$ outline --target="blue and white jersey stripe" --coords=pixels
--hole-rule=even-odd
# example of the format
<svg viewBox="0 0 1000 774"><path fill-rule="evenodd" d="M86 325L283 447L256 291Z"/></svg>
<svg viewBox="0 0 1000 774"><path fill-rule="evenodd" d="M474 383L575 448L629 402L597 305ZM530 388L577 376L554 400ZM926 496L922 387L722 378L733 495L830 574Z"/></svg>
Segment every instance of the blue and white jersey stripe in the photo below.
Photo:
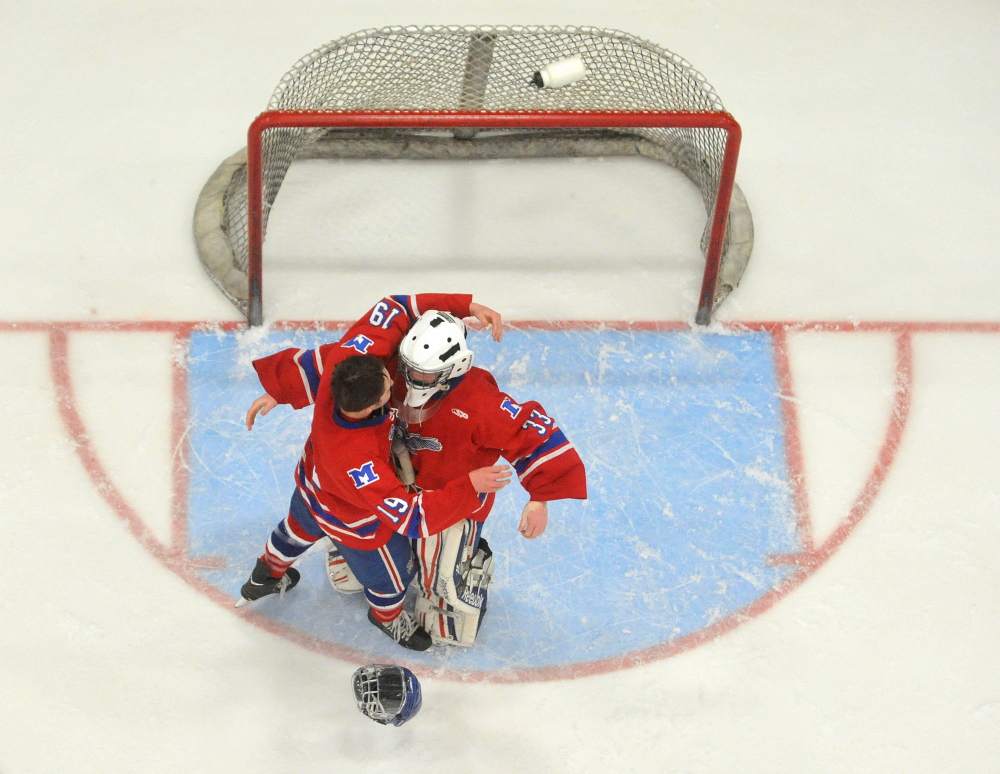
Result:
<svg viewBox="0 0 1000 774"><path fill-rule="evenodd" d="M400 306L405 311L409 318L411 325L420 316L421 312L418 307L417 300L415 295L393 295L389 297Z"/></svg>
<svg viewBox="0 0 1000 774"><path fill-rule="evenodd" d="M334 537L340 535L361 540L373 539L378 527L378 517L373 514L365 517L355 522L345 522L328 511L320 502L315 492L316 484L307 477L304 461L300 461L295 474L296 484L309 512L317 522L322 524L323 528Z"/></svg>
<svg viewBox="0 0 1000 774"><path fill-rule="evenodd" d="M322 372L322 360L318 349L306 350L298 350L293 359L299 370L308 399L310 404L314 404L316 395L319 389Z"/></svg>
<svg viewBox="0 0 1000 774"><path fill-rule="evenodd" d="M519 481L523 483L526 478L546 462L574 448L560 429L555 428L546 441L538 447L530 454L516 460L513 464Z"/></svg>
<svg viewBox="0 0 1000 774"><path fill-rule="evenodd" d="M419 492L415 498L409 515L404 525L404 533L406 537L413 538L424 538L429 537L425 520L423 516L423 493Z"/></svg>
<svg viewBox="0 0 1000 774"><path fill-rule="evenodd" d="M378 507L378 511L388 518L395 526L396 531L410 538L422 538L428 536L425 521L423 517L422 502L423 494L422 492L409 499L405 500L400 498L388 498Z"/></svg>

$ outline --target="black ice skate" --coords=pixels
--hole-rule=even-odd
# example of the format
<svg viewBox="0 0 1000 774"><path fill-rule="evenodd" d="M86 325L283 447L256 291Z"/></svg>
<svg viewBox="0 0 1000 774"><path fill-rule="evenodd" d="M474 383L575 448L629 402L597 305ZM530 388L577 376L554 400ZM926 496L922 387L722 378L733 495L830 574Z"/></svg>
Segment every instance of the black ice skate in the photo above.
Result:
<svg viewBox="0 0 1000 774"><path fill-rule="evenodd" d="M369 621L405 648L417 651L424 651L430 648L432 640L429 634L417 625L413 618L405 610L394 620L385 624L375 618L373 610L369 607L368 614Z"/></svg>
<svg viewBox="0 0 1000 774"><path fill-rule="evenodd" d="M296 586L300 578L300 573L295 568L289 568L284 576L280 578L272 578L270 570L259 557L250 577L241 589L242 599L236 602L236 607L241 607L270 594L278 593L283 596L284 592Z"/></svg>

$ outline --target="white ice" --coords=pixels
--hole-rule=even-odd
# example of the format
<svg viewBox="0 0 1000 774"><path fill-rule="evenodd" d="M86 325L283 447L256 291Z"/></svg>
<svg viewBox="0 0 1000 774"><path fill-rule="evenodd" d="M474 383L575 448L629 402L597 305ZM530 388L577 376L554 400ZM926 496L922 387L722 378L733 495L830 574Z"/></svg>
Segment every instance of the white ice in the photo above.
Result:
<svg viewBox="0 0 1000 774"><path fill-rule="evenodd" d="M642 667L568 681L496 686L427 680L420 722L385 730L359 715L345 688L354 667L257 629L187 586L137 543L82 468L56 404L46 332L23 327L35 322L159 320L232 321L239 316L203 274L190 233L195 197L215 166L245 143L245 130L287 68L315 46L357 30L393 24L585 24L627 30L681 54L705 74L745 131L737 177L755 218L756 243L747 275L719 313L719 320L989 322L1000 321L996 179L1000 178L1000 6L986 0L879 1L868 3L723 0L460 3L237 2L2 3L0 162L0 357L0 504L5 540L0 601L0 768L1 772L182 772L678 771L695 774L1000 771L1000 569L1000 439L1000 338L996 332L916 332L910 415L896 460L869 514L821 570L772 609L711 643ZM425 173L405 164L343 165L350 187L310 198L307 166L272 225L265 311L271 319L351 319L387 291L466 290L515 319L690 319L698 278L697 239L683 225L699 214L683 181L649 164L619 161L446 164ZM843 518L876 458L891 405L893 340L885 334L800 333L788 341L815 535L819 541ZM71 333L68 354L82 416L110 477L161 540L170 538L170 336ZM349 270L336 277L309 257L333 230ZM349 229L321 219L324 203L341 218L351 203ZM432 197L417 188L416 177L433 180Z"/></svg>

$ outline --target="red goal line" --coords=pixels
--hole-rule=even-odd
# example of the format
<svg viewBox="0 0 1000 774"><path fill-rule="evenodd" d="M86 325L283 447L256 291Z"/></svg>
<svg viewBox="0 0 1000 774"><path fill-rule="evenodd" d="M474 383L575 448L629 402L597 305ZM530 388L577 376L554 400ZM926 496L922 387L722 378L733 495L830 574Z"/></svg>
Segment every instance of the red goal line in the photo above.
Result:
<svg viewBox="0 0 1000 774"><path fill-rule="evenodd" d="M796 333L817 332L948 333L1000 333L1000 321L716 321L715 326L726 332L754 331ZM71 321L0 321L0 333L30 333L60 331L75 332L165 332L181 334L204 330L234 331L248 327L245 321L205 321L93 320ZM552 320L504 320L504 326L513 329L564 330L601 330L666 332L688 330L712 333L716 330L697 329L683 321ZM330 330L348 327L354 320L283 320L268 323L274 330L290 330L307 328Z"/></svg>

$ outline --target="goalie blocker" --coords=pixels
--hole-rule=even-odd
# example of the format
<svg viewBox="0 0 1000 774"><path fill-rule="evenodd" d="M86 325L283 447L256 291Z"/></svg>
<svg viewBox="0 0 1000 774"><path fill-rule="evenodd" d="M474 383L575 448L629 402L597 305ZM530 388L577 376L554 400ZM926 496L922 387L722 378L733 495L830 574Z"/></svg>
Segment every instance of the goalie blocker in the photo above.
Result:
<svg viewBox="0 0 1000 774"><path fill-rule="evenodd" d="M420 564L420 589L416 602L415 613L418 624L430 634L434 644L469 647L474 644L487 609L488 588L493 578L493 555L486 541L480 538L482 523L471 520L464 520L440 533L417 541L416 547Z"/></svg>

